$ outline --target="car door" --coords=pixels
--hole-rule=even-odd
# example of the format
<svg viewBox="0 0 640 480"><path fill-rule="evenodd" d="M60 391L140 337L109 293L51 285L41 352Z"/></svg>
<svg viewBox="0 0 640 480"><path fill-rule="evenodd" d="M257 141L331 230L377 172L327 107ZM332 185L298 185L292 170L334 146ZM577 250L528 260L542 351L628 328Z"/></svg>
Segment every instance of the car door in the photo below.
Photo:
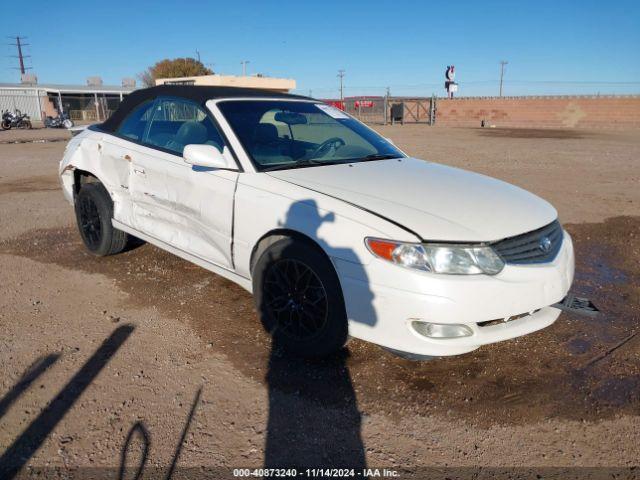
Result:
<svg viewBox="0 0 640 480"><path fill-rule="evenodd" d="M99 140L97 145L100 155L101 170L105 176L101 179L110 192L114 203L114 219L127 225L134 226L135 220L130 190L130 180L132 169L131 161L134 153L137 157L137 151L144 148L133 142L141 142L148 127L153 111L154 100L142 104L132 111L129 115L116 130L116 135L105 135Z"/></svg>
<svg viewBox="0 0 640 480"><path fill-rule="evenodd" d="M136 151L131 160L130 194L134 205L136 227L147 234L183 251L225 268L233 268L231 250L233 210L233 198L238 177L238 171L205 169L188 165L182 158L184 147L189 144L210 144L221 150L225 155L231 155L214 122L203 108L189 100L172 98L158 98L154 105L150 123L143 140L145 151Z"/></svg>

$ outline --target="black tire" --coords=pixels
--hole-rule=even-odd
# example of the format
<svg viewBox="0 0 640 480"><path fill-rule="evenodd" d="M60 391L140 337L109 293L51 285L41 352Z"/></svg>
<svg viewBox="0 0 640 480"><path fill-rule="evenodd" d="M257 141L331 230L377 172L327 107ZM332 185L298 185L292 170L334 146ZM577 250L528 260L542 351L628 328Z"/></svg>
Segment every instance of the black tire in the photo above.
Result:
<svg viewBox="0 0 640 480"><path fill-rule="evenodd" d="M115 229L112 224L113 210L113 203L105 187L100 183L90 183L82 185L75 199L75 208L77 224L83 241L88 251L97 256L107 256L121 252L127 245L129 238L128 233Z"/></svg>
<svg viewBox="0 0 640 480"><path fill-rule="evenodd" d="M264 327L272 336L274 348L281 348L296 355L304 357L323 357L336 353L344 346L348 338L348 325L342 292L336 272L329 260L318 247L290 238L284 238L274 243L260 256L253 270L253 285L254 297L260 318Z"/></svg>

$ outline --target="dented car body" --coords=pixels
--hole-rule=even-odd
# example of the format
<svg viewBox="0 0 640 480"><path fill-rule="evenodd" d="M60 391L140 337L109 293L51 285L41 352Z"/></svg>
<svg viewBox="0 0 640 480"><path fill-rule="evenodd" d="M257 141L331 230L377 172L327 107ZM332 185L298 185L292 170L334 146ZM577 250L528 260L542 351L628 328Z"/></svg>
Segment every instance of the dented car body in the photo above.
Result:
<svg viewBox="0 0 640 480"><path fill-rule="evenodd" d="M561 312L552 305L564 298L573 282L574 259L571 239L558 223L556 210L543 200L519 188L485 176L408 157L393 144L343 112L309 98L253 90L209 87L164 86L133 92L107 122L87 129L70 140L59 170L65 196L75 208L81 234L89 250L99 255L115 253L124 248L128 235L140 238L239 284L254 295L262 323L280 345L302 355L326 355L342 347L349 335L396 351L421 356L455 355L471 351L482 345L520 336L551 325Z"/></svg>

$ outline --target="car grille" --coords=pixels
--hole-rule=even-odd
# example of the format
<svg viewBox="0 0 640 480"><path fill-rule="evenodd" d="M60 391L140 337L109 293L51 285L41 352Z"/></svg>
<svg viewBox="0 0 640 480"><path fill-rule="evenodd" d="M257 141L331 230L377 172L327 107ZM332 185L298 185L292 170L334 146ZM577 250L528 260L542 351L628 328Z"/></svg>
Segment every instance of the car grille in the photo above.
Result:
<svg viewBox="0 0 640 480"><path fill-rule="evenodd" d="M560 223L556 220L550 224L537 230L505 239L492 244L493 248L502 258L507 264L531 264L551 262L557 255L562 245L563 237L563 231Z"/></svg>

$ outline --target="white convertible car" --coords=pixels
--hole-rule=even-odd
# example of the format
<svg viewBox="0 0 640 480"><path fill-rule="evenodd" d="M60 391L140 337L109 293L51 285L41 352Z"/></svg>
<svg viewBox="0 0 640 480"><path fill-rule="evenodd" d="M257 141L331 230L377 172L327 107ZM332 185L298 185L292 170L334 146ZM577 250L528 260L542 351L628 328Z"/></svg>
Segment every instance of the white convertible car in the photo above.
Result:
<svg viewBox="0 0 640 480"><path fill-rule="evenodd" d="M567 295L574 276L574 255L571 239L558 222L556 210L547 202L519 188L485 176L410 157L368 127L338 109L309 98L249 89L187 86L162 86L133 92L106 122L90 127L70 140L59 169L65 196L75 208L80 233L88 251L100 256L121 252L133 235L231 280L253 293L261 320L277 345L303 356L323 356L342 348L350 335L411 356L437 356L461 354L487 344L525 335L554 323L561 311L553 306Z"/></svg>

